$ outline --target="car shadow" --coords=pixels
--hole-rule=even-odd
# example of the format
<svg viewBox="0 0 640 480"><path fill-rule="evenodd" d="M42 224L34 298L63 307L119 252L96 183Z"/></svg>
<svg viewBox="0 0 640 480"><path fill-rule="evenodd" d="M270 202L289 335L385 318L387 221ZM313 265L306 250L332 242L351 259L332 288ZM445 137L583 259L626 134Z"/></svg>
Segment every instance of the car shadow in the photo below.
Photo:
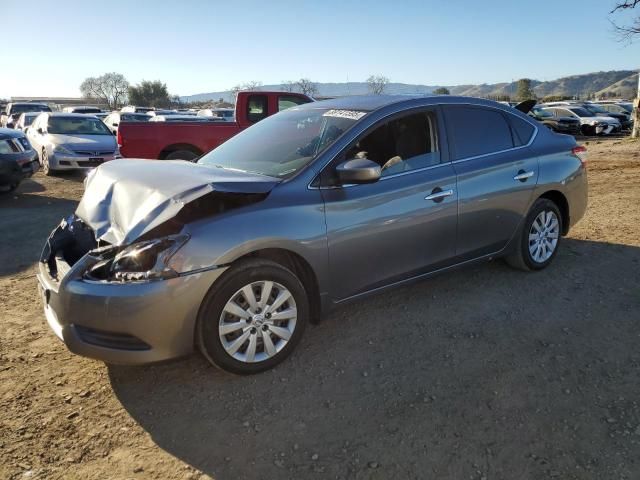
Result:
<svg viewBox="0 0 640 480"><path fill-rule="evenodd" d="M209 366L200 355L169 363L142 367L108 366L111 385L121 404L162 449L218 480L249 478L468 478L541 478L578 470L582 478L638 477L628 470L614 470L634 456L621 446L620 458L609 461L600 457L601 449L610 448L610 442L627 442L615 432L626 422L634 427L640 420L633 402L638 396L637 376L640 297L640 247L566 239L554 263L543 272L523 273L496 262L463 269L344 306L310 329L292 356L274 370L250 377L233 376Z"/></svg>
<svg viewBox="0 0 640 480"><path fill-rule="evenodd" d="M45 187L35 179L25 179L14 192L0 195L0 223L3 229L3 243L0 253L0 276L6 276L28 269L38 260L43 246L49 234L60 220L73 212L77 205L77 201L58 197L53 195L49 196Z"/></svg>

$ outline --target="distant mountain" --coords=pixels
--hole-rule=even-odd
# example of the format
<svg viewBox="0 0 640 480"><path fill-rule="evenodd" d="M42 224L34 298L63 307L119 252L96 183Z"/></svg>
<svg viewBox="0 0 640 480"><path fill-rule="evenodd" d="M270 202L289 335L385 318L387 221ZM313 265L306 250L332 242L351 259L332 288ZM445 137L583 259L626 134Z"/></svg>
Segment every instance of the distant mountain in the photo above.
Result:
<svg viewBox="0 0 640 480"><path fill-rule="evenodd" d="M551 81L545 81L531 80L534 91L539 98L552 95L573 96L585 96L596 93L602 95L608 92L621 92L614 95L624 97L634 97L637 86L637 73L632 70L621 70L617 71L597 72L570 76ZM515 96L517 89L517 82L505 82L507 83L444 86L454 95L485 97L501 95ZM317 83L318 91L317 96L328 97L351 95L360 95L368 93L367 82L346 82L344 83ZM426 94L431 93L442 85L427 85L396 83L388 83L384 93L395 94ZM231 91L219 91L180 97L183 102L217 100L221 98L225 101L232 101L233 97ZM282 84L261 86L261 90L286 90Z"/></svg>
<svg viewBox="0 0 640 480"><path fill-rule="evenodd" d="M638 73L634 73L603 89L596 92L596 96L601 97L611 97L628 98L630 99L635 97L638 89Z"/></svg>

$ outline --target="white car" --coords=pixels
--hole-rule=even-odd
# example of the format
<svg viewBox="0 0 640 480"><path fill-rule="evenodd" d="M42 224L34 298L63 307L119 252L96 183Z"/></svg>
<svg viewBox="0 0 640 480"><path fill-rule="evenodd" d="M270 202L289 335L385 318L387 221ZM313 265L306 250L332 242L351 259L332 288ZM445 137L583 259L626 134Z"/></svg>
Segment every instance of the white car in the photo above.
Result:
<svg viewBox="0 0 640 480"><path fill-rule="evenodd" d="M551 107L545 106L544 110L552 113L558 117L570 117L580 119L581 130L584 135L607 135L621 130L621 125L619 121L611 117L596 115L591 112L582 106L568 104L570 105L557 106Z"/></svg>

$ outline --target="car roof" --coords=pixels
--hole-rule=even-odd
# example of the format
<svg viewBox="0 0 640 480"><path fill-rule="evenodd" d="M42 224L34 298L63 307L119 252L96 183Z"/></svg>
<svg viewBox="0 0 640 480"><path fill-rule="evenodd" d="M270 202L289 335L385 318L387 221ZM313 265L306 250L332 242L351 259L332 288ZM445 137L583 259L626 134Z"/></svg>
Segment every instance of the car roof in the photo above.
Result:
<svg viewBox="0 0 640 480"><path fill-rule="evenodd" d="M20 130L11 129L7 128L0 128L0 140L5 140L9 138L19 138L24 136L23 132Z"/></svg>
<svg viewBox="0 0 640 480"><path fill-rule="evenodd" d="M469 104L481 106L488 106L501 109L510 112L514 110L512 107L494 101L473 97L468 97L445 95L416 94L414 95L360 95L337 98L304 104L294 107L296 110L321 108L364 111L370 112L381 109L390 105L399 104L405 104L409 107L413 104L419 105L440 104Z"/></svg>

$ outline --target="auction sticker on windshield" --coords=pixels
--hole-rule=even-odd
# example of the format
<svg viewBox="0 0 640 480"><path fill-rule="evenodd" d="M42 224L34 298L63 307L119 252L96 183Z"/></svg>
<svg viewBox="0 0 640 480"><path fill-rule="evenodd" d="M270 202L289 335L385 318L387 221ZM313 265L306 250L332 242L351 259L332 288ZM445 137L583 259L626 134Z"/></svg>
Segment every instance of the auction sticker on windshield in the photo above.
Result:
<svg viewBox="0 0 640 480"><path fill-rule="evenodd" d="M358 120L368 113L366 112L350 110L346 110L332 109L334 110L329 110L322 115L328 117L348 118L349 119Z"/></svg>

